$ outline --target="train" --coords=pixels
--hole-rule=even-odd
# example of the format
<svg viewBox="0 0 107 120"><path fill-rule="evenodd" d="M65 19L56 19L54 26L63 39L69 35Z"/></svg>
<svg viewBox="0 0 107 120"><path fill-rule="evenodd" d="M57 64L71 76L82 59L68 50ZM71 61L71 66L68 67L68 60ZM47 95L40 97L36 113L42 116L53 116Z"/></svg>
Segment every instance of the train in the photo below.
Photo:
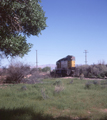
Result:
<svg viewBox="0 0 107 120"><path fill-rule="evenodd" d="M69 55L65 57L61 59L60 59L56 62L56 66L55 70L51 72L51 76L64 76L62 77L67 76L74 76L75 70L75 57L71 55Z"/></svg>

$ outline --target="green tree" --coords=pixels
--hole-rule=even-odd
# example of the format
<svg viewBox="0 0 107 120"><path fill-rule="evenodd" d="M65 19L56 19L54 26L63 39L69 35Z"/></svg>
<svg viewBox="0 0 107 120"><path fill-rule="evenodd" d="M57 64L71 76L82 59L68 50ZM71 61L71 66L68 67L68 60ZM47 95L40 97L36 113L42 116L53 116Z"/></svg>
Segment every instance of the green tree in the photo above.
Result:
<svg viewBox="0 0 107 120"><path fill-rule="evenodd" d="M42 70L43 69L39 67L38 69L40 73Z"/></svg>
<svg viewBox="0 0 107 120"><path fill-rule="evenodd" d="M41 32L42 29L43 31L46 27L46 19L45 14L41 6L40 5L41 0L0 0L0 51L4 53L7 56L15 56L19 55L20 56L24 56L24 54L27 54L32 46L32 44L28 43L27 44L26 37L33 35L34 35L38 36Z"/></svg>
<svg viewBox="0 0 107 120"><path fill-rule="evenodd" d="M51 68L49 67L45 67L41 70L44 72L51 71Z"/></svg>

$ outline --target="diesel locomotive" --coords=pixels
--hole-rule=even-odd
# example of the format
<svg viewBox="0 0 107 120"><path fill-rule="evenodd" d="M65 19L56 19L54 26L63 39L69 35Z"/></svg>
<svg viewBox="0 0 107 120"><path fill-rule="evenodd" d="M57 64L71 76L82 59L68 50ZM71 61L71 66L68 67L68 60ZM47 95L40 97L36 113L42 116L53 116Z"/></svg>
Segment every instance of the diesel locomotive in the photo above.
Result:
<svg viewBox="0 0 107 120"><path fill-rule="evenodd" d="M59 59L56 63L56 68L54 72L54 75L63 76L73 76L75 71L75 57L70 55L69 55L61 59ZM52 74L53 74L53 73L52 72Z"/></svg>

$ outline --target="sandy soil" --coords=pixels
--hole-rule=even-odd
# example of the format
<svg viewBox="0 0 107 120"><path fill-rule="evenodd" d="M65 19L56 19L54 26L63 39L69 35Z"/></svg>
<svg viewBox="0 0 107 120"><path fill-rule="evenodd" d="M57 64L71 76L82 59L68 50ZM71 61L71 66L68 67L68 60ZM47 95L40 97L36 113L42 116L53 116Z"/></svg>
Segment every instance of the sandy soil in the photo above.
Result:
<svg viewBox="0 0 107 120"><path fill-rule="evenodd" d="M84 80L106 80L104 79L92 78L84 78ZM67 79L71 78L72 79L76 78L81 79L78 77L62 77L60 78Z"/></svg>

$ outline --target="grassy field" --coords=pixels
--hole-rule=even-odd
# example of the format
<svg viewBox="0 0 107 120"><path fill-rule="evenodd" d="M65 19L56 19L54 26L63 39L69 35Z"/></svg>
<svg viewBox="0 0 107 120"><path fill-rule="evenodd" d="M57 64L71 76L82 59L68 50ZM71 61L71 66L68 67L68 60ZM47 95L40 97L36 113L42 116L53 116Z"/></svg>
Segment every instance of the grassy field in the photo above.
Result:
<svg viewBox="0 0 107 120"><path fill-rule="evenodd" d="M56 79L47 79L43 80L43 83L33 84L17 84L11 85L13 84L7 85L0 85L0 120L106 120L107 118L107 80L99 81L89 81L77 79L70 80L72 79L66 79L58 78Z"/></svg>

